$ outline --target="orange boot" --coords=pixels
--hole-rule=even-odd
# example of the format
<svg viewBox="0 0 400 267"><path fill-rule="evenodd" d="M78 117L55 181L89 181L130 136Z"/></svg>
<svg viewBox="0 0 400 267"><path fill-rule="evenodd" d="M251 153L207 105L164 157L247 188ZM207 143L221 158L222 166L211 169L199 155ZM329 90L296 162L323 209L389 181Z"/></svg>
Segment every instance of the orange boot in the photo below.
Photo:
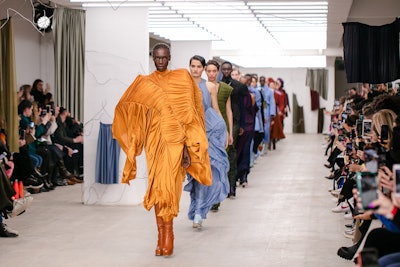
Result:
<svg viewBox="0 0 400 267"><path fill-rule="evenodd" d="M164 220L164 225L165 229L164 230L165 232L163 246L163 255L165 256L169 256L173 254L174 232L173 234L173 220L171 219L172 220L167 222L165 221Z"/></svg>
<svg viewBox="0 0 400 267"><path fill-rule="evenodd" d="M156 215L159 213L159 206L157 203L154 207L155 212L158 231L158 241L157 246L155 250L155 256L162 256L163 254L163 244L165 231L164 228L164 223L163 218Z"/></svg>

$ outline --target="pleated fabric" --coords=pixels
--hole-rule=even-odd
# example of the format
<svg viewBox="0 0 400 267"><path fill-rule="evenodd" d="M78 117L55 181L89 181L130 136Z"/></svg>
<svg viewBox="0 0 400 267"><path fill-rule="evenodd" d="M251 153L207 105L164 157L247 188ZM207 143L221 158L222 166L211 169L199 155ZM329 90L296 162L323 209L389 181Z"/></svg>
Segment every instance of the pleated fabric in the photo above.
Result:
<svg viewBox="0 0 400 267"><path fill-rule="evenodd" d="M168 221L177 216L179 209L179 203L186 171L202 184L211 185L211 172L204 118L201 94L196 84L186 69L176 69L178 70L160 72L156 71L147 76L139 75L123 95L116 107L112 129L114 138L116 138L127 157L123 173L122 183L127 183L136 177L136 156L140 155L144 147L148 168L148 187L143 202L144 207L148 210L157 203L160 207L159 216ZM188 147L191 158L191 166L185 170L182 166L183 145Z"/></svg>
<svg viewBox="0 0 400 267"><path fill-rule="evenodd" d="M118 174L119 169L119 165L120 147L117 140L113 139L112 135L111 124L105 124L100 122L99 136L98 138L96 159L95 174L96 179L94 180L98 183L105 184L115 184L119 183Z"/></svg>
<svg viewBox="0 0 400 267"><path fill-rule="evenodd" d="M199 85L203 98L203 104L205 112L206 131L209 145L208 152L210 158L212 174L212 186L205 186L196 181L191 175L188 175L188 183L184 188L184 190L190 192L191 200L188 213L188 219L193 220L195 214L200 214L204 219L213 205L220 202L226 198L229 192L230 186L228 176L229 165L228 156L225 148L227 133L225 122L223 118L211 107L211 99L210 94L206 86L206 81L202 79Z"/></svg>

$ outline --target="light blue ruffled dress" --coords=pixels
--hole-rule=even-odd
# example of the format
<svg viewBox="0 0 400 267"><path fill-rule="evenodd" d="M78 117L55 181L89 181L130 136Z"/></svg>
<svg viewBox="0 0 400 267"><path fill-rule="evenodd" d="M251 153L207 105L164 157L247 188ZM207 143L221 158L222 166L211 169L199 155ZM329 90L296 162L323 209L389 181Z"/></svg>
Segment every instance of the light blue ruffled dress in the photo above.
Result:
<svg viewBox="0 0 400 267"><path fill-rule="evenodd" d="M201 215L202 219L205 219L207 214L213 205L220 202L226 198L229 192L230 187L227 173L229 169L229 163L227 154L225 149L226 139L226 125L224 120L211 106L211 96L206 86L206 82L203 78L198 86L202 92L204 110L205 114L206 132L209 144L208 152L210 159L212 174L212 186L205 186L200 184L189 175L188 176L188 183L184 188L184 190L190 192L191 202L189 207L188 216L190 220L194 219L195 214Z"/></svg>

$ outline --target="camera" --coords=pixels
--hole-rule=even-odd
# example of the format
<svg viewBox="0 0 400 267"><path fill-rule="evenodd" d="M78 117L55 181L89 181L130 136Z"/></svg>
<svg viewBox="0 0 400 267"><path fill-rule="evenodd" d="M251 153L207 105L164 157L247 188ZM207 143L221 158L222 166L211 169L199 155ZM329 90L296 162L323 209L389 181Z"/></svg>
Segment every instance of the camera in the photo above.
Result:
<svg viewBox="0 0 400 267"><path fill-rule="evenodd" d="M40 114L40 117L43 117L47 115L47 110L45 109L43 109Z"/></svg>

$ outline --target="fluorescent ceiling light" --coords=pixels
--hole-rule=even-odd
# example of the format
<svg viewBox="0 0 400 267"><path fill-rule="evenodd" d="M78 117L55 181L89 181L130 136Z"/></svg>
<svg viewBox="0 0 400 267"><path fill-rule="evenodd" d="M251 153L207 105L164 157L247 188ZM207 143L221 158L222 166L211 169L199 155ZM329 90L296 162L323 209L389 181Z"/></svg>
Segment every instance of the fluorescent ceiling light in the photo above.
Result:
<svg viewBox="0 0 400 267"><path fill-rule="evenodd" d="M161 3L154 3L156 2L150 3L131 3L127 2L125 3L120 3L122 4L114 3L83 3L82 6L85 7L140 7L157 6L161 6Z"/></svg>
<svg viewBox="0 0 400 267"><path fill-rule="evenodd" d="M327 5L329 4L325 1L317 2L312 1L306 2L293 2L295 1L289 2L280 1L272 2L259 1L257 2L247 2L247 5L252 6L262 6L266 5L271 6L278 6L282 5L283 6L288 5L286 6L297 5L305 6L308 5Z"/></svg>

